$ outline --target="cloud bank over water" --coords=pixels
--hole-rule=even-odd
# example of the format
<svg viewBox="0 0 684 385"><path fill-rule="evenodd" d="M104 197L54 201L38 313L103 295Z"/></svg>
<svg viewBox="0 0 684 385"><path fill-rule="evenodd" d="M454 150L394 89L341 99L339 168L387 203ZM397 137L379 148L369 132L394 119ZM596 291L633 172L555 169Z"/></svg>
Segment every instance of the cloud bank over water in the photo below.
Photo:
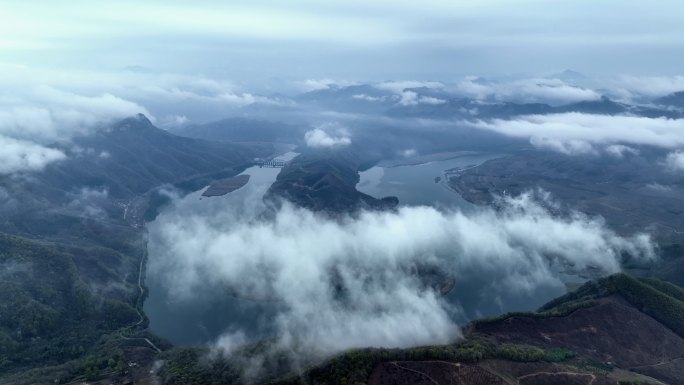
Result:
<svg viewBox="0 0 684 385"><path fill-rule="evenodd" d="M565 216L553 214L553 203L543 194L530 194L503 199L499 210L483 208L467 214L460 211L443 212L431 207L402 207L396 212L365 212L356 217L345 217L334 220L286 204L269 220L256 215L264 208L258 202L206 212L171 207L150 225L150 250L149 273L160 279L173 298L186 301L230 289L238 295L274 304L275 313L267 326L276 336L278 345L297 351L325 355L352 348L369 346L402 347L425 344L445 343L461 336L456 320L460 311L458 303L450 302L431 285L426 285L417 272L428 265L451 275L457 281L470 278L477 272L482 278L481 287L494 294L523 295L541 287L562 287L560 276L564 272L592 271L599 274L619 272L622 254L645 260L655 258L649 235L642 234L622 238L607 228L601 220L576 213ZM226 325L225 346L232 348L236 341L245 341L245 332L235 325Z"/></svg>
<svg viewBox="0 0 684 385"><path fill-rule="evenodd" d="M352 142L348 132L346 129L340 126L332 124L325 124L327 125L322 125L306 132L304 136L304 139L307 146L313 148L323 148L344 147L350 145ZM330 135L329 131L333 131L334 133Z"/></svg>

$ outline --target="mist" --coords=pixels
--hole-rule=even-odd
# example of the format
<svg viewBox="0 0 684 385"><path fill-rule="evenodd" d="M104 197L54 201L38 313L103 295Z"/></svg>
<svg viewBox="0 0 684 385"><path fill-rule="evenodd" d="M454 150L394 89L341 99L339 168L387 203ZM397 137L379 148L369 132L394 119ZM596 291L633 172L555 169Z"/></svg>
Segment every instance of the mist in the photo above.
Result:
<svg viewBox="0 0 684 385"><path fill-rule="evenodd" d="M553 214L559 206L544 192L531 192L520 196L500 198L499 209L482 208L466 213L459 210L442 211L428 206L402 207L395 212L367 212L335 219L284 203L269 220L260 215L266 208L259 200L251 199L238 205L225 205L217 210L215 204L179 199L150 225L150 257L148 275L156 278L172 300L189 304L207 297L234 296L265 305L270 310L246 323L225 324L225 334L212 343L229 351L257 336L276 338L277 345L296 354L323 356L356 347L403 347L450 342L460 337L466 311L456 298L462 296L481 297L489 303L500 301L500 312L513 310L504 303L510 298L519 300L543 289L547 290L549 298L564 291L564 276L580 274L598 276L618 272L625 257L638 261L649 261L655 259L655 247L646 233L622 238L606 227L601 219L574 212L567 215ZM456 281L473 283L474 292L443 296L435 285L427 284L416 271L425 271L426 267L437 269ZM479 308L466 310L477 315Z"/></svg>

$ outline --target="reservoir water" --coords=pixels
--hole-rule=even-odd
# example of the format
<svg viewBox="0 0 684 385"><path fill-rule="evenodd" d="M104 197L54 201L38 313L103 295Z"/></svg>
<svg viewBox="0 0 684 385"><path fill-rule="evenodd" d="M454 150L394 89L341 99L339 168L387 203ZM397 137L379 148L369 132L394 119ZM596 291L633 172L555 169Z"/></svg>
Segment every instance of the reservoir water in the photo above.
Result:
<svg viewBox="0 0 684 385"><path fill-rule="evenodd" d="M180 299L170 294L169 280L150 272L149 267L146 282L149 292L144 308L153 331L178 345L193 345L209 343L228 331L235 330L244 330L253 338L270 334L269 325L278 309L276 303L250 300L220 289L207 296L192 296L192 301ZM477 209L448 187L444 180L444 170L477 165L501 155L482 154L465 156L422 164L391 167L374 167L361 173L357 189L374 197L397 196L401 205L424 205L436 207L442 210L460 210L464 212ZM453 309L455 321L462 324L470 320L486 316L494 316L510 311L534 310L547 301L563 293L565 288L556 286L544 287L528 295L523 296L503 293L493 288L491 271L473 271L458 277L454 288L446 297ZM213 212L224 210L227 205L243 205L256 197L260 199L278 175L280 169L252 167L243 173L252 176L244 187L223 196L207 198L201 196L202 190L174 200L172 205L164 209L156 221L149 224L150 238L148 245L149 265L159 258L164 258L164 251L155 240L156 222L163 220L165 215L174 215L179 218L202 212ZM293 152L286 157L294 157Z"/></svg>
<svg viewBox="0 0 684 385"><path fill-rule="evenodd" d="M466 201L457 193L449 187L444 174L445 170L469 168L483 163L488 160L501 157L501 154L475 154L421 164L389 167L376 166L360 173L360 181L357 186L358 190L375 197L394 196L399 198L400 205L423 205L435 207L441 210L459 210L466 213L478 208ZM457 277L454 288L446 295L449 302L458 309L453 315L460 325L477 318L496 316L509 311L534 311L549 300L565 293L565 288L551 285L524 295L501 292L491 282L494 278L491 272L480 270L474 270ZM563 278L567 282L578 282L578 277L568 275Z"/></svg>
<svg viewBox="0 0 684 385"><path fill-rule="evenodd" d="M208 343L233 327L249 331L253 336L268 332L267 327L260 320L270 317L275 310L272 304L247 299L235 296L228 292L218 292L213 296L193 296L191 301L171 295L166 278L152 273L148 269L145 282L149 293L144 305L144 310L149 319L151 330L178 345L196 345ZM156 222L163 221L165 215L188 216L202 212L213 212L223 210L228 206L240 206L259 197L263 196L280 172L280 168L274 168L253 166L239 175L250 175L249 182L241 188L223 196L202 197L205 188L174 200L171 206L164 208L158 219L148 225L150 236L148 244L148 266L156 259L164 257L164 251L155 240ZM288 153L278 157L284 160L292 159L297 153Z"/></svg>
<svg viewBox="0 0 684 385"><path fill-rule="evenodd" d="M446 169L463 168L473 165L478 165L490 159L499 157L502 155L482 154L463 156L441 161L437 161L421 164L390 167L382 167L376 166L360 173L360 181L357 186L358 190L375 197L394 196L398 198L401 205L426 205L441 208L455 208L468 209L473 206L448 187L443 174ZM435 178L440 178L437 182Z"/></svg>

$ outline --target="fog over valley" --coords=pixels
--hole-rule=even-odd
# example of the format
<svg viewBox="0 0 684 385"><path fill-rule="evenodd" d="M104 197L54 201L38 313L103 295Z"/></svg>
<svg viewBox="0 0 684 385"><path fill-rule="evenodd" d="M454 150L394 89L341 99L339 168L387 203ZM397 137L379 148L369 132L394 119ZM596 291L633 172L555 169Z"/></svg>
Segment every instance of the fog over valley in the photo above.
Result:
<svg viewBox="0 0 684 385"><path fill-rule="evenodd" d="M539 1L351 1L123 2L70 0L62 3L8 1L0 13L0 384L457 384L586 385L677 384L684 382L684 89L681 8L672 0L657 3L572 1L558 5Z"/></svg>

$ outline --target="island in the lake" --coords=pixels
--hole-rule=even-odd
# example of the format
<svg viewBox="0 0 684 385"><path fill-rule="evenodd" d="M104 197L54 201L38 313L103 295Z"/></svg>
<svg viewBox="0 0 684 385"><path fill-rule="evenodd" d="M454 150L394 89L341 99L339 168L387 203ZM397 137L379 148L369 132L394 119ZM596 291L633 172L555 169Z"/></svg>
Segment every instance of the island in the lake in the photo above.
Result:
<svg viewBox="0 0 684 385"><path fill-rule="evenodd" d="M237 190L243 187L248 183L250 179L250 175L243 174L232 177L219 180L213 183L206 189L202 195L204 197L209 197L222 196Z"/></svg>

